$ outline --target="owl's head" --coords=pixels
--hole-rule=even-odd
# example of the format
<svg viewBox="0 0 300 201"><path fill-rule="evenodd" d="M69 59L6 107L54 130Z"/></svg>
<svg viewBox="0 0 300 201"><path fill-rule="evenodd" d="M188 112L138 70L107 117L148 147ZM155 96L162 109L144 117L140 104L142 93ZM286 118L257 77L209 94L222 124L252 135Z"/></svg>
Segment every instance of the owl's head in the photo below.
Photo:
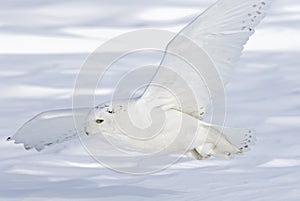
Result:
<svg viewBox="0 0 300 201"><path fill-rule="evenodd" d="M87 135L100 134L100 133L104 134L108 134L115 133L117 128L116 127L114 122L117 114L122 111L122 106L119 104L109 104L105 103L98 106L91 110L86 120L85 127L85 132Z"/></svg>

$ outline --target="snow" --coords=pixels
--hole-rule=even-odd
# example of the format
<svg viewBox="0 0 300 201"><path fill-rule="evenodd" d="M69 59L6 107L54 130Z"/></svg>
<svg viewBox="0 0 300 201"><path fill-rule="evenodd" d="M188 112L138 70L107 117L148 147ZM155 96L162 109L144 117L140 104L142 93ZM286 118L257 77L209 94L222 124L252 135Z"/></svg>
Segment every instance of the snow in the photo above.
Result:
<svg viewBox="0 0 300 201"><path fill-rule="evenodd" d="M103 167L91 158L85 151L77 139L58 145L46 148L43 152L25 151L23 147L6 141L7 137L11 135L25 122L38 113L47 110L71 107L73 88L76 76L87 55L103 42L111 37L124 32L141 28L159 28L177 31L196 16L195 10L202 11L213 2L206 0L172 1L141 1L137 0L87 1L58 2L27 0L20 2L13 1L1 1L0 15L3 20L0 24L0 87L1 91L0 130L0 200L132 200L251 200L255 201L270 200L300 200L300 134L300 87L299 67L300 61L300 35L299 13L300 3L294 0L276 1L268 16L258 28L256 33L249 42L227 89L227 110L226 125L237 127L251 127L257 130L257 141L252 150L229 161L215 158L202 161L196 161L184 158L167 169L151 175L135 176L118 173ZM170 15L169 20L159 19L159 11L175 11L176 15ZM97 93L104 96L111 92L108 88ZM156 16L151 20L151 9ZM107 30L103 36L101 30ZM70 8L70 13L64 11Z"/></svg>

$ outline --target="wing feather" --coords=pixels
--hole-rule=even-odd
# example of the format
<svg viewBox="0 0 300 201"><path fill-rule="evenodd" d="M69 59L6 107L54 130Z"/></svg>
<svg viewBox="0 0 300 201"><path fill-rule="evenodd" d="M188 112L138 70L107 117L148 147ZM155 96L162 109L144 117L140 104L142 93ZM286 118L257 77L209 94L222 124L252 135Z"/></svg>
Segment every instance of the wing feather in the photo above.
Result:
<svg viewBox="0 0 300 201"><path fill-rule="evenodd" d="M197 55L192 50L191 44L186 43L186 40L182 40L182 36L190 39L207 54L207 58L203 58L203 62L210 59L213 63L221 78L223 83L227 83L232 70L242 54L243 49L250 36L254 33L254 29L264 17L269 6L273 0L219 0L184 28L167 46L166 52L185 52L185 55L192 54ZM178 94L187 95L177 82L179 80L178 75L185 75L184 78L190 80L197 79L197 76L192 77L195 73L184 67L175 60L171 58L166 53L160 66L152 81L155 85L159 84L167 88L178 90ZM171 98L170 94L164 90L160 90L150 84L141 98L141 102L150 104L152 108L160 105L167 104L171 107L176 107L184 112L191 114L193 113L195 117L200 118L199 113L201 114L203 109L195 108L180 108L174 98ZM210 105L210 99L208 94L205 89L207 83L204 82L192 83L196 93L200 108L207 107ZM162 66L172 67L177 73L168 73ZM188 103L188 98L184 98L187 105L193 105ZM214 79L212 76L206 80ZM204 72L210 69L203 69ZM199 66L197 68L203 68Z"/></svg>
<svg viewBox="0 0 300 201"><path fill-rule="evenodd" d="M73 115L79 120L84 121L85 118L89 110L85 109L78 109L74 111L71 109L64 109L60 110L55 110L43 112L39 114L27 122L11 137L6 140L10 141L13 140L17 144L24 144L25 149L30 149L34 148L38 151L42 150L46 146L51 146L49 145L60 143L73 138L77 136L77 129L79 129L79 132L82 132L82 128L76 128L74 122Z"/></svg>

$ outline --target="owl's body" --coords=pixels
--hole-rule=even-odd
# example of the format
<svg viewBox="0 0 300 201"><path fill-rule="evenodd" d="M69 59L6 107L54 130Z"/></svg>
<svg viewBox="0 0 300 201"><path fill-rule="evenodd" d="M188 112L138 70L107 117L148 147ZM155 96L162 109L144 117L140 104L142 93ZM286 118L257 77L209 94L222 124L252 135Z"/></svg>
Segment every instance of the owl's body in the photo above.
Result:
<svg viewBox="0 0 300 201"><path fill-rule="evenodd" d="M176 154L185 154L196 159L203 159L211 156L228 158L234 154L241 153L249 148L249 145L253 143L255 137L250 129L245 129L229 128L221 126L213 125L204 122L200 119L176 109L168 108L163 110L152 110L151 116L148 116L149 112L135 100L133 101L118 102L115 104L104 104L91 111L87 119L85 127L85 131L89 136L98 135L106 135L116 139L122 144L126 145L126 149L137 152L147 153ZM139 130L134 124L140 126ZM97 120L101 120L101 123L97 123Z"/></svg>

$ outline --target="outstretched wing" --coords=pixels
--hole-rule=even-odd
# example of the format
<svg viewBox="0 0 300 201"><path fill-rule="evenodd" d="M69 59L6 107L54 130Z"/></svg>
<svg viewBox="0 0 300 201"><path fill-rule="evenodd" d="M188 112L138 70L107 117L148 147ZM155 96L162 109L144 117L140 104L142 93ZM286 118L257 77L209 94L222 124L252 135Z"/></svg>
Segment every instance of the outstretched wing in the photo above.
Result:
<svg viewBox="0 0 300 201"><path fill-rule="evenodd" d="M74 110L70 109L65 109L61 110L56 110L43 112L39 114L27 122L18 130L14 136L8 138L7 141L14 140L15 144L23 143L26 150L34 148L39 151L45 147L50 145L63 142L76 136L77 132L76 128L74 124L73 113L75 118L79 121L84 121L85 118L89 110L87 109L78 109ZM78 131L82 132L83 127L77 127Z"/></svg>
<svg viewBox="0 0 300 201"><path fill-rule="evenodd" d="M248 40L250 36L254 33L254 29L264 17L267 8L272 0L220 0L213 5L183 29L168 45L166 51L179 54L183 53L189 58L194 58L199 56L203 63L193 62L205 78L199 82L199 76L192 72L191 68L183 67L183 64L177 61L168 54L166 54L152 82L156 85L161 85L168 88L177 90L176 94L182 95L186 106L194 104L188 104L189 93L176 81L180 80L179 75L191 82L195 91L200 107L207 107L210 103L209 95L213 97L220 92L220 88L213 86L218 82L208 83L217 78L216 73L209 69L208 60L212 61L224 83L227 83L228 78L233 68L241 55L243 47ZM145 91L141 99L143 102L152 102L153 107L163 104L162 100L171 107L179 107L174 98L165 90L160 90L151 84ZM203 112L198 108L180 108L184 112L192 114L197 118ZM172 73L164 68L164 66L174 68L176 72ZM187 37L195 43L193 44L182 38ZM194 47L191 47L196 44L202 51ZM216 75L214 79L213 75Z"/></svg>
<svg viewBox="0 0 300 201"><path fill-rule="evenodd" d="M207 52L215 64L225 82L227 81L232 69L240 57L244 46L248 40L250 36L254 33L254 29L264 17L267 9L273 0L220 0L212 6L179 33L185 35L194 41Z"/></svg>

